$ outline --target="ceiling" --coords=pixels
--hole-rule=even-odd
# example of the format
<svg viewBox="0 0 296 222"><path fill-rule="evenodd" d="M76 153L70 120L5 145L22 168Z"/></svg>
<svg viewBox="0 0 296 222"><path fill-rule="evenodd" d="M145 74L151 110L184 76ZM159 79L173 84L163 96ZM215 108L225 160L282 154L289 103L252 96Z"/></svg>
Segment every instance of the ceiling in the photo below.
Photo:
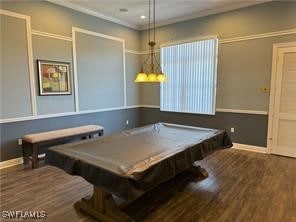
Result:
<svg viewBox="0 0 296 222"><path fill-rule="evenodd" d="M142 14L148 17L148 0L48 0L48 1L68 7L76 10L102 18L136 29L145 29L147 26L148 18L143 19L139 18ZM156 25L159 26L200 17L245 7L270 1L272 0L156 0ZM127 12L123 12L118 9L127 9Z"/></svg>

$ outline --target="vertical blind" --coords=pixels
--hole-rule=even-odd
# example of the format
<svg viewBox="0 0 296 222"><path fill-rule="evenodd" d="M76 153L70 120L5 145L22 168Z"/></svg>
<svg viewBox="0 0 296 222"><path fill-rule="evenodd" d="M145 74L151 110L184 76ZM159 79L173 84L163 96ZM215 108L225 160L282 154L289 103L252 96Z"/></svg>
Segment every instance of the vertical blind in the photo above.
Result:
<svg viewBox="0 0 296 222"><path fill-rule="evenodd" d="M167 75L168 81L161 84L160 107L162 111L193 113L206 114L215 114L217 67L217 52L218 38L202 40L192 42L166 46L161 48L161 65L164 73Z"/></svg>

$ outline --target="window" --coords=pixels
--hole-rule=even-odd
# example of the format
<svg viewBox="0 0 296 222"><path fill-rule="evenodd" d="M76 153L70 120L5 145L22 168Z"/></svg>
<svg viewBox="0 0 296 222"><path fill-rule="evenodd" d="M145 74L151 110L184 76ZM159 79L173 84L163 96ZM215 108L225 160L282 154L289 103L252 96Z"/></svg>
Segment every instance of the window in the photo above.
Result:
<svg viewBox="0 0 296 222"><path fill-rule="evenodd" d="M168 81L165 83L161 84L161 98L160 107L162 111L181 112L189 113L210 114L215 115L216 89L217 70L218 38L212 38L210 39L202 40L174 45L169 45L161 48L161 60L163 72L167 75Z"/></svg>

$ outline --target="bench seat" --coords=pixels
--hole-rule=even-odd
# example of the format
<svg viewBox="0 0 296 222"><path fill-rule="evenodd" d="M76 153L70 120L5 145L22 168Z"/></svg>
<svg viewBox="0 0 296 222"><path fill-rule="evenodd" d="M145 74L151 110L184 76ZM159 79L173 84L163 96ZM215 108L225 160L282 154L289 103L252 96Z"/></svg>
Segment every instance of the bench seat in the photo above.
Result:
<svg viewBox="0 0 296 222"><path fill-rule="evenodd" d="M104 129L102 126L94 125L87 125L85 126L75 127L71 128L56 130L38 133L32 134L30 134L23 136L22 140L31 143L36 143L43 142L51 140L58 139L66 137L79 135L84 134L92 133L98 131L100 131Z"/></svg>
<svg viewBox="0 0 296 222"><path fill-rule="evenodd" d="M32 168L38 168L38 161L39 163L38 154L38 146L43 145L47 145L47 146L65 143L69 142L70 139L78 138L82 139L87 138L93 138L95 134L102 136L104 129L102 126L96 125L87 125L83 126L76 127L63 129L37 133L25 135L22 138L23 143L22 143L24 163L28 163L30 159L32 162Z"/></svg>

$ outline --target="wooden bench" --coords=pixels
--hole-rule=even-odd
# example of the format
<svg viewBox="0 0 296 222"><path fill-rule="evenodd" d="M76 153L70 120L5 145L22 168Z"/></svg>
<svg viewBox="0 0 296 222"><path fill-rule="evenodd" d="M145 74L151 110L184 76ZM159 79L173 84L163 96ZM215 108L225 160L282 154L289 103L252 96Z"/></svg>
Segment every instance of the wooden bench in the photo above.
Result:
<svg viewBox="0 0 296 222"><path fill-rule="evenodd" d="M67 143L73 141L73 139L87 139L94 138L95 135L101 136L103 135L104 127L97 125L87 125L78 127L63 129L31 134L26 135L22 137L22 150L23 154L24 164L27 164L31 159L32 165L32 169L38 168L39 164L39 160L44 159L44 157L40 158L38 156L38 148L41 147Z"/></svg>

